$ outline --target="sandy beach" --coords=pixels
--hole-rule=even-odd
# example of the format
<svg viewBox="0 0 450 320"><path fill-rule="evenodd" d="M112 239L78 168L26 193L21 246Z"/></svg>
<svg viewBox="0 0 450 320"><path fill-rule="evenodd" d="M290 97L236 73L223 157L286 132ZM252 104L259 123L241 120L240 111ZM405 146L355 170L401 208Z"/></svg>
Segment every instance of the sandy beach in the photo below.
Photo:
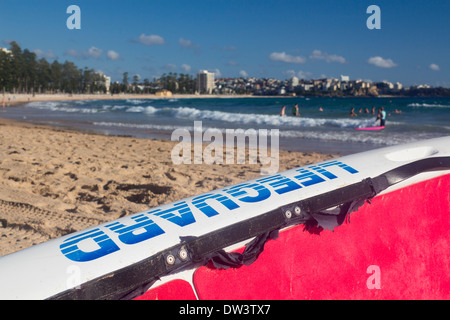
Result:
<svg viewBox="0 0 450 320"><path fill-rule="evenodd" d="M51 239L109 221L153 207L250 179L260 177L260 164L209 165L205 164L174 165L171 159L171 151L176 142L94 134L72 130L0 119L0 256L15 252ZM280 151L279 171L326 160L335 156L316 153ZM90 96L58 96L16 96L12 103L41 100L102 99L108 97ZM118 96L109 97L115 99L124 99Z"/></svg>
<svg viewBox="0 0 450 320"><path fill-rule="evenodd" d="M158 99L201 98L242 98L249 97L256 98L260 96L246 95L208 95L182 94L175 94L168 96L160 96L153 94L113 94L115 95L107 94L50 94L15 94L7 93L5 94L0 94L0 106L6 105L5 107L28 102L39 101L62 101L85 100L104 100L127 99Z"/></svg>

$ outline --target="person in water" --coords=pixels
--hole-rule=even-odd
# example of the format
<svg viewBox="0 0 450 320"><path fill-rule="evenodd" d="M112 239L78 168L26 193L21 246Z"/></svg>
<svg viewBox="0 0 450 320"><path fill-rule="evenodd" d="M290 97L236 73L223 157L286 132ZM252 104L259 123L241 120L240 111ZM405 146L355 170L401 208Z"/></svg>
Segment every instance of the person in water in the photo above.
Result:
<svg viewBox="0 0 450 320"><path fill-rule="evenodd" d="M280 116L285 116L285 112L286 106L283 106L280 113Z"/></svg>
<svg viewBox="0 0 450 320"><path fill-rule="evenodd" d="M350 116L353 117L358 115L355 113L355 108L352 108L350 112Z"/></svg>
<svg viewBox="0 0 450 320"><path fill-rule="evenodd" d="M380 126L384 127L385 126L386 118L386 112L383 107L380 107L379 110L377 117L377 120L380 120Z"/></svg>
<svg viewBox="0 0 450 320"><path fill-rule="evenodd" d="M294 104L296 105L292 108L292 115L295 116L300 116L298 104Z"/></svg>

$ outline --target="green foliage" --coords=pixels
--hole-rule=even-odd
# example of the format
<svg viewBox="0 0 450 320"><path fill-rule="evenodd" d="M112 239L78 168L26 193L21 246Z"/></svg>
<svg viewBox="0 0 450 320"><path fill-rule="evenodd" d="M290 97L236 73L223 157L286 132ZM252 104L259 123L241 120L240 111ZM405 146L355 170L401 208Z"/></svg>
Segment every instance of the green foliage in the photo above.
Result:
<svg viewBox="0 0 450 320"><path fill-rule="evenodd" d="M47 92L58 93L83 93L106 92L104 76L95 72L95 70L86 68L82 69L78 68L73 62L66 61L62 64L55 60L51 64L44 58L37 60L36 54L26 49L22 51L21 47L14 41L10 43L10 52L0 51L0 88L2 92L21 93L43 93Z"/></svg>

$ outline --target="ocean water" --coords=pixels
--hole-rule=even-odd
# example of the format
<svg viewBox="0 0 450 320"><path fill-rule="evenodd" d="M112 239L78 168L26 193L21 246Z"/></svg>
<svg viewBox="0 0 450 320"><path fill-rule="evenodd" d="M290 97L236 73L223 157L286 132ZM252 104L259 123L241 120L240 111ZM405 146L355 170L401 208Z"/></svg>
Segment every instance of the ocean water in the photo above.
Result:
<svg viewBox="0 0 450 320"><path fill-rule="evenodd" d="M103 134L120 135L128 135L146 138L170 139L173 131L180 128L194 132L194 121L202 121L202 130L215 129L225 134L225 129L265 129L269 130L278 129L280 134L280 148L293 151L314 151L344 155L376 148L450 135L450 98L371 98L277 97L257 97L255 98L211 98L147 99L89 100L53 102L32 102L3 110L0 117L45 124L92 130ZM376 116L370 112L374 106L377 112L379 107L384 107L387 112L386 130L378 131L356 131L354 127L364 127L377 126ZM291 111L295 104L299 105L300 116L293 116ZM280 117L280 110L286 105L286 116ZM350 109L355 107L356 117L350 117Z"/></svg>

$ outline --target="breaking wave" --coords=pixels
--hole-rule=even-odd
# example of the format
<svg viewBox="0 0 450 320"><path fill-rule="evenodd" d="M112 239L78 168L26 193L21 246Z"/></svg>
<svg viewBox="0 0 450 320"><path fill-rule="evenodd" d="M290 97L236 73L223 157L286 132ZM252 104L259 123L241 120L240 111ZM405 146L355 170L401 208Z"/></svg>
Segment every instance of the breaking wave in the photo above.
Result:
<svg viewBox="0 0 450 320"><path fill-rule="evenodd" d="M410 107L418 107L435 108L450 108L450 105L435 104L419 103L412 103L407 105Z"/></svg>

